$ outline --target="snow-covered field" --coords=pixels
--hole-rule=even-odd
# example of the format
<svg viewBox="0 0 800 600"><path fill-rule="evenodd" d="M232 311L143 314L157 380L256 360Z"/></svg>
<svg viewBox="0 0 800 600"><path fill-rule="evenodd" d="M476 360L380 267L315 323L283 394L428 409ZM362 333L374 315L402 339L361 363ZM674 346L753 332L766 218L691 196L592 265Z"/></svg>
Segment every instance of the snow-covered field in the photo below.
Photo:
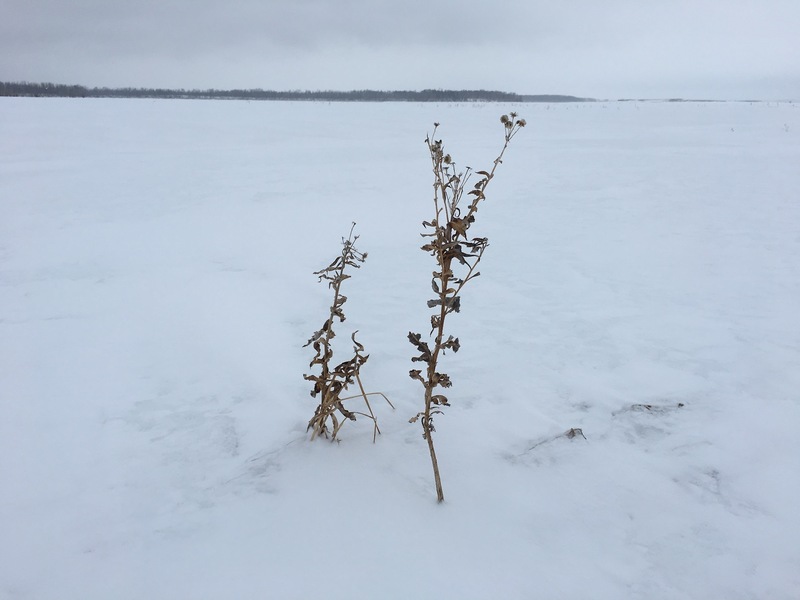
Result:
<svg viewBox="0 0 800 600"><path fill-rule="evenodd" d="M1 98L0 120L0 599L377 599L798 599L800 592L800 112L794 104L597 103L545 105L345 104ZM437 446L447 502L436 505L429 459L419 426L407 422L421 407L421 387L407 376L413 351L407 331L427 331L431 258L419 250L420 221L431 217L431 180L424 136L438 120L447 149L461 165L486 168L502 144L501 113L516 109L529 121L508 152L471 232L491 239L478 278L465 289L462 312L449 322L463 349L441 364L454 380L450 408L437 422ZM309 442L304 428L316 405L302 376L313 353L302 345L325 318L330 293L312 274L333 259L353 220L369 260L344 287L349 299L338 342L355 328L371 356L362 374L367 388L386 392L398 409L374 402L383 433L374 446L368 421L346 424L340 443ZM587 438L559 436L574 426Z"/></svg>

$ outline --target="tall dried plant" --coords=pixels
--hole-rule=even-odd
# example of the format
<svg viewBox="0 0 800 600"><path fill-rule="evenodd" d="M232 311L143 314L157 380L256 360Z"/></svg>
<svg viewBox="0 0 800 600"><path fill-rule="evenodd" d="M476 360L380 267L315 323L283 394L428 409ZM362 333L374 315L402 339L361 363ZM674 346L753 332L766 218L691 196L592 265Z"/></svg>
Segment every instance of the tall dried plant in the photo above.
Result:
<svg viewBox="0 0 800 600"><path fill-rule="evenodd" d="M466 284L480 274L476 269L489 242L486 237L470 237L469 231L475 220L479 205L485 198L486 189L502 159L511 140L527 122L512 112L500 118L504 131L504 144L490 171L482 170L474 173L481 177L470 190L467 186L473 171L468 167L459 172L450 155L445 153L442 141L435 139L439 124L435 122L433 133L426 137L434 178L433 189L434 219L422 223L424 230L421 235L430 240L420 248L433 256L437 263L437 270L432 273L431 284L435 297L426 303L434 311L430 318L432 343L424 341L420 333L409 332L408 339L419 352L411 361L425 364L425 368L409 370L410 377L421 382L424 389L424 409L409 421L421 421L424 438L427 442L431 458L438 502L442 502L444 497L432 433L434 432L434 415L443 414L441 408L449 405L448 398L439 392L439 388L450 388L452 383L448 374L437 371L439 359L447 350L458 351L460 347L459 338L444 334L447 315L460 311L462 291ZM468 203L467 208L462 210L462 203Z"/></svg>
<svg viewBox="0 0 800 600"><path fill-rule="evenodd" d="M361 367L367 362L369 355L363 354L364 348L355 338L357 331L352 332L353 357L332 367L334 352L332 342L336 335L334 329L334 322L344 322L346 318L342 309L348 298L341 293L341 284L352 276L345 272L347 268L358 269L367 257L367 253L359 251L355 246L358 236L353 236L354 222L347 239L342 238L342 252L327 267L314 273L322 281L327 281L329 288L333 290L333 297L328 316L320 330L316 331L303 347L312 346L316 353L310 364L311 369L318 365L319 373L304 374L305 379L314 383L311 393L312 398L319 396L319 403L307 427L312 432L311 440L321 435L328 436L335 440L340 429L346 420L355 421L357 414L371 418L374 428L373 441L380 430L368 399L369 395L382 395L391 406L390 401L381 392L366 394L360 378ZM342 402L361 396L365 401L369 414L348 410ZM342 393L356 382L361 393L354 396L342 397Z"/></svg>

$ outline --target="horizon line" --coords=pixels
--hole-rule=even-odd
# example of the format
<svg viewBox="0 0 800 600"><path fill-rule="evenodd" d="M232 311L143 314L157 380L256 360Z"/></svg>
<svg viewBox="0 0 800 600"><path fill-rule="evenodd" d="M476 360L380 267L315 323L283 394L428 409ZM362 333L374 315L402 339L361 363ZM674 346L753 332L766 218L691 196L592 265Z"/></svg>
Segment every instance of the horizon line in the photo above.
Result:
<svg viewBox="0 0 800 600"><path fill-rule="evenodd" d="M437 97L425 99L411 97L388 99L339 98L335 96L352 96L368 94L379 96L404 95L413 96L432 96L459 95L462 97L450 101L527 102L697 102L783 102L794 103L794 99L767 100L759 98L695 98L678 96L601 98L577 96L568 94L531 94L479 88L462 88L384 89L365 88L344 90L326 89L301 89L279 90L256 87L216 88L191 88L116 86L97 86L91 87L81 84L68 84L48 82L0 81L0 97L23 97L40 95L33 92L39 91L50 97L158 97L176 99L258 99L267 100L296 99L318 99L330 101L392 101L447 101L447 98ZM19 89L17 93L6 93L9 87ZM299 98L280 98L280 96L295 96ZM325 98L312 98L327 95L332 96ZM279 97L253 97L258 95ZM254 95L249 98L242 94ZM31 88L24 91L18 88Z"/></svg>

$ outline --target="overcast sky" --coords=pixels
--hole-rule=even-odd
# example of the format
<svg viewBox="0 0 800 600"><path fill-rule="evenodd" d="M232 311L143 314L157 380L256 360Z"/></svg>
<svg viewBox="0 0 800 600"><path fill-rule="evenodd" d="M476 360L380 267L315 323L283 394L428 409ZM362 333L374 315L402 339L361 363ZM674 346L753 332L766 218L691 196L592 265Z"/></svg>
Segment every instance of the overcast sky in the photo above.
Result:
<svg viewBox="0 0 800 600"><path fill-rule="evenodd" d="M338 0L0 0L0 80L83 84L88 86L200 88L329 89L490 89L533 94L557 93L600 98L641 97L671 97L800 99L800 0Z"/></svg>

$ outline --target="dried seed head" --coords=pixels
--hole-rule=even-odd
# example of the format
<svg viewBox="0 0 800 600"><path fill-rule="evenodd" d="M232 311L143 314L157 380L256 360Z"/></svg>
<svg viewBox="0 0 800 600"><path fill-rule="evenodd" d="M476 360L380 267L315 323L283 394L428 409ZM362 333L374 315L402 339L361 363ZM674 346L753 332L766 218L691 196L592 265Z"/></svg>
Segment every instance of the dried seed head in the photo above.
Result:
<svg viewBox="0 0 800 600"><path fill-rule="evenodd" d="M500 119L501 123L506 124L509 122L509 118L508 115L504 115L506 114L502 115Z"/></svg>

